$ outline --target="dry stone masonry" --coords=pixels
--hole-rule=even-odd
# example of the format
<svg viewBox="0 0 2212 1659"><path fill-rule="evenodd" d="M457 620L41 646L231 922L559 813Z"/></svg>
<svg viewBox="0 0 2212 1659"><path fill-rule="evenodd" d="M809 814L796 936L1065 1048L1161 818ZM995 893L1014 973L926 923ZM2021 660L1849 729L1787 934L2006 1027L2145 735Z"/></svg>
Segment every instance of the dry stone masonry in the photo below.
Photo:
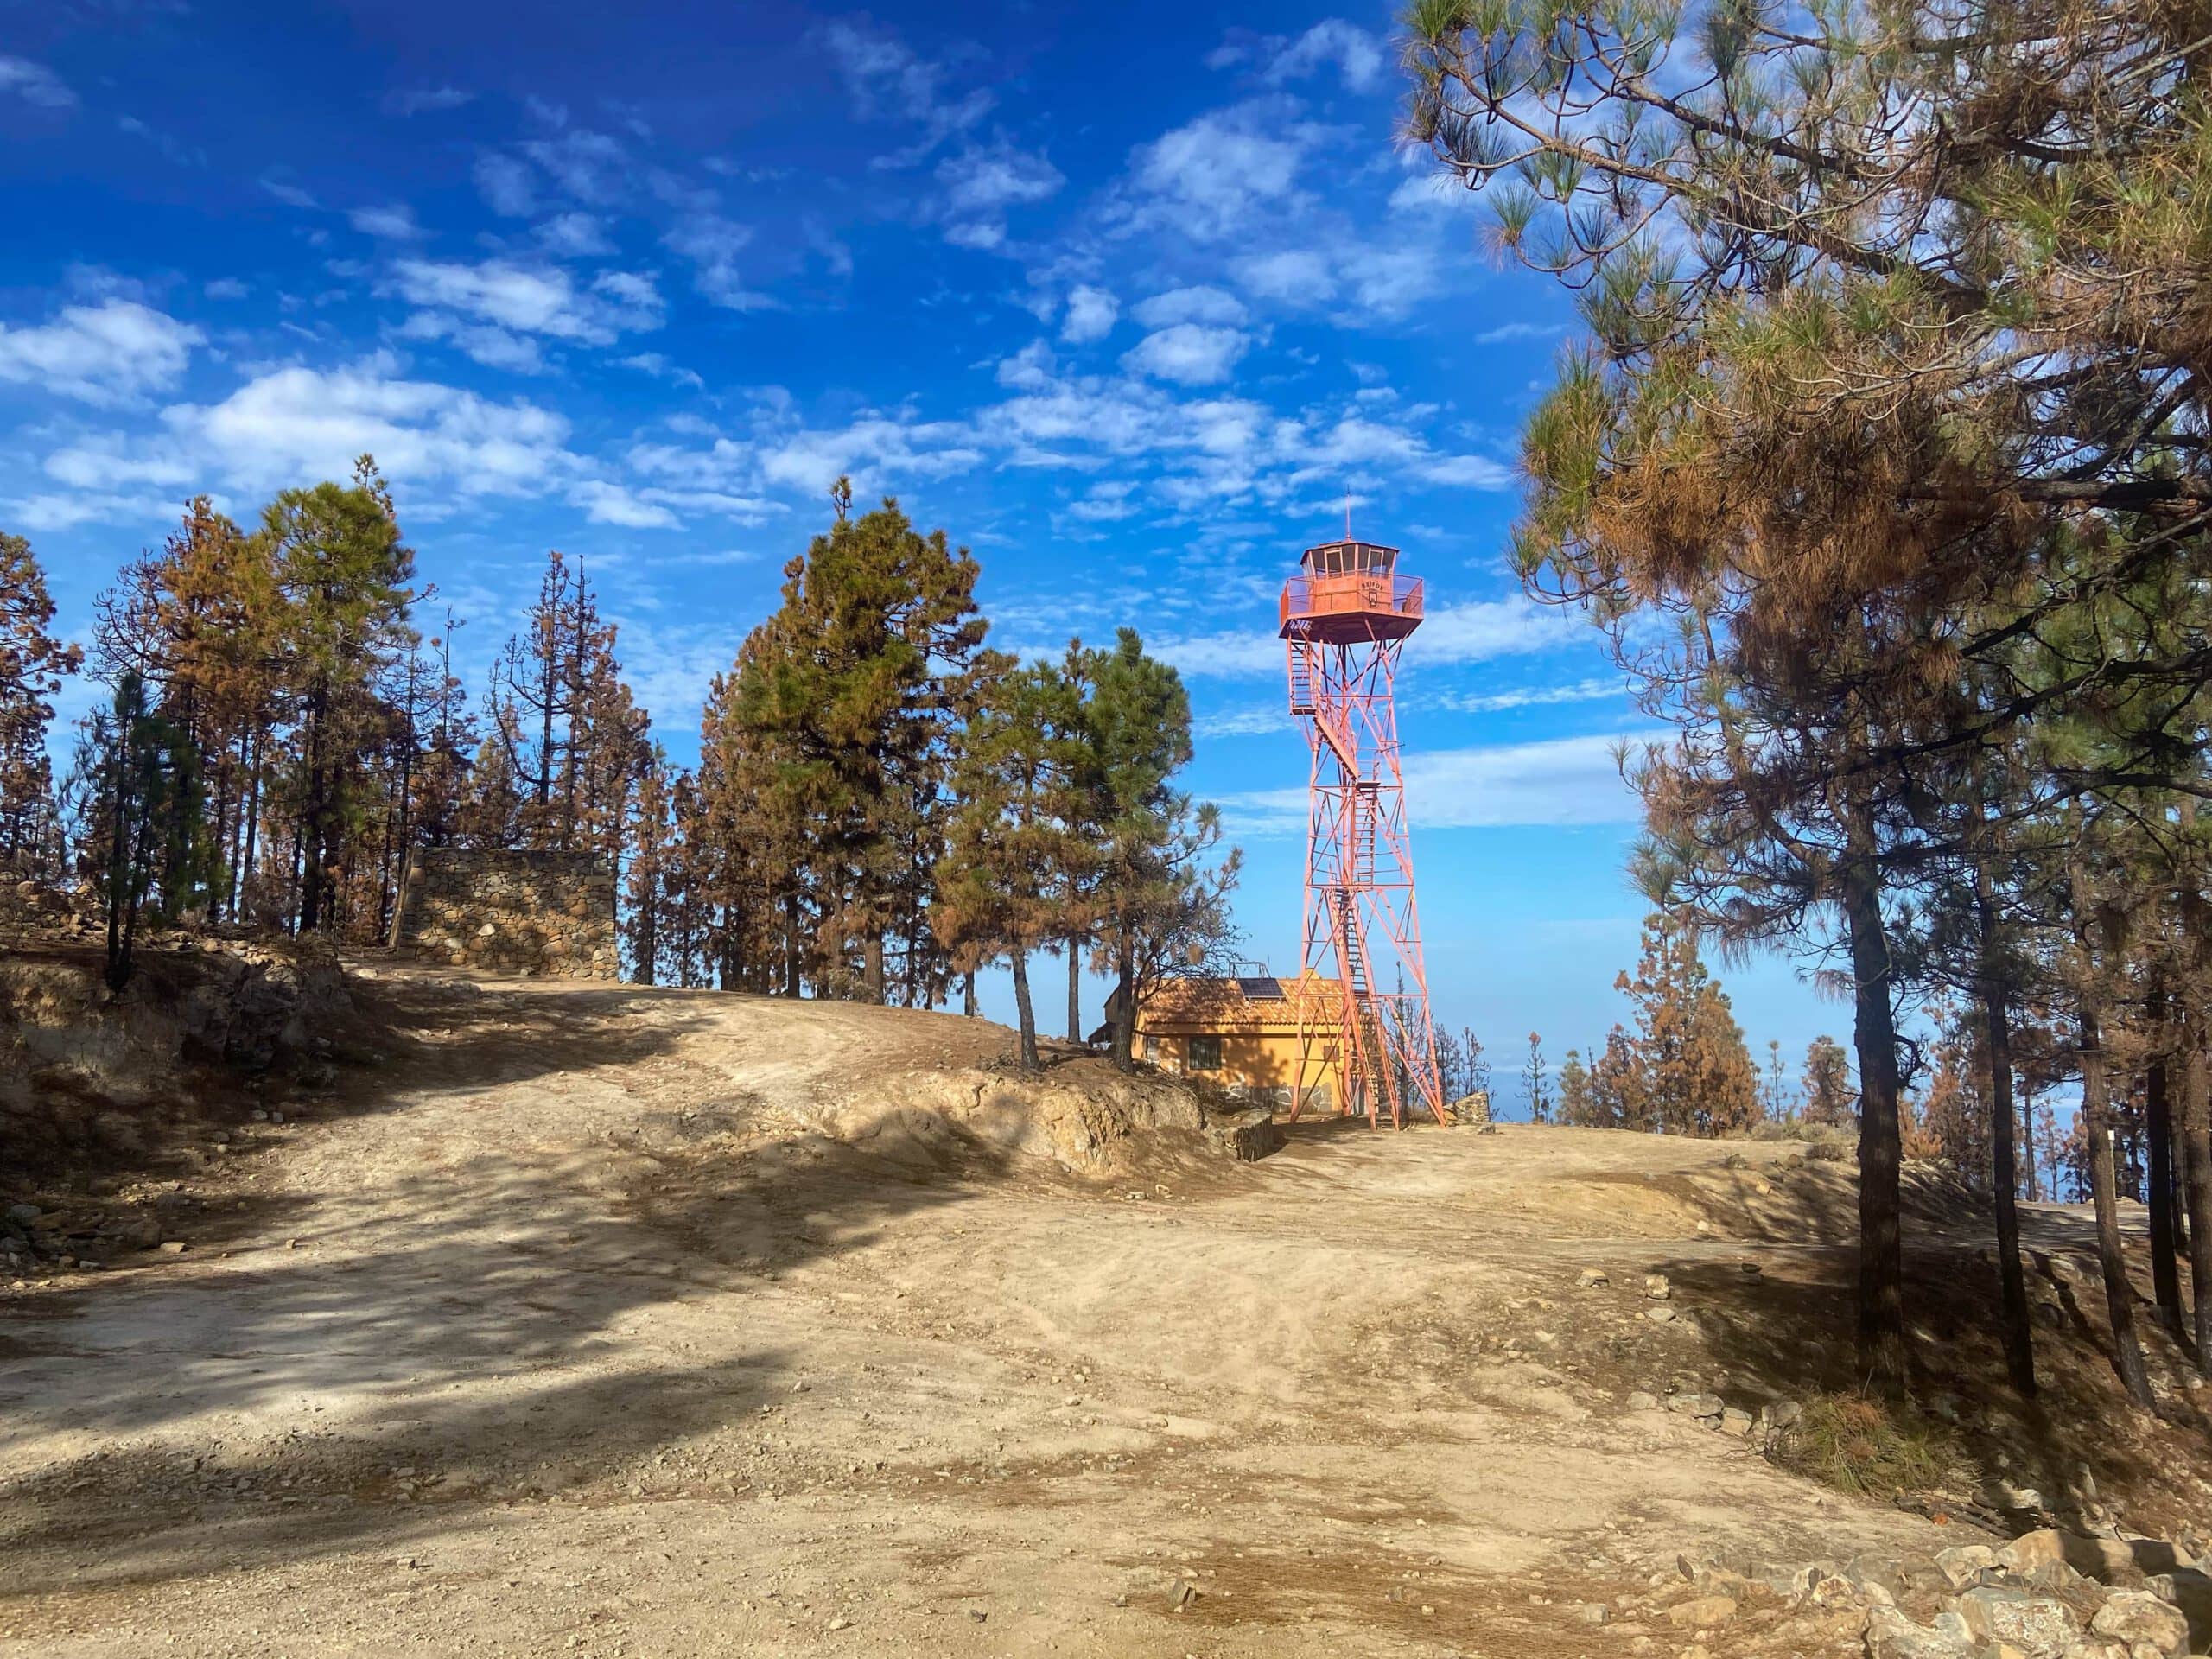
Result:
<svg viewBox="0 0 2212 1659"><path fill-rule="evenodd" d="M607 860L594 854L500 849L416 849L410 856L391 941L393 950L440 963L507 972L613 980L618 978L615 876Z"/></svg>

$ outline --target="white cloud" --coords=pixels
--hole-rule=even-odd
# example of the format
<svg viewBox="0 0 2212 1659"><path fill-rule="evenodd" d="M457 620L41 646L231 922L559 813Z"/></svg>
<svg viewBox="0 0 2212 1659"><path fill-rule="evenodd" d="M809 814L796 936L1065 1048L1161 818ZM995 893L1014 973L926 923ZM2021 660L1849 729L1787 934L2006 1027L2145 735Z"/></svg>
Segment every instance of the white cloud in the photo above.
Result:
<svg viewBox="0 0 2212 1659"><path fill-rule="evenodd" d="M973 126L995 107L995 96L986 89L976 88L955 99L945 93L946 66L920 57L895 35L861 17L836 21L823 29L821 38L829 49L861 115L873 118L899 119L921 125L921 136L898 152L877 159L877 167L906 167L921 161L946 139Z"/></svg>
<svg viewBox="0 0 2212 1659"><path fill-rule="evenodd" d="M1469 454L1442 456L1421 469L1422 477L1437 485L1491 492L1503 492L1516 487L1516 476L1510 467L1491 458Z"/></svg>
<svg viewBox="0 0 2212 1659"><path fill-rule="evenodd" d="M945 190L948 205L956 214L988 213L1012 206L1046 200L1065 182L1063 175L1042 155L1031 155L1001 141L988 147L966 149L940 162L935 175Z"/></svg>
<svg viewBox="0 0 2212 1659"><path fill-rule="evenodd" d="M1181 638L1147 638L1147 652L1174 665L1181 673L1196 677L1239 677L1286 673L1284 647L1280 639L1258 627Z"/></svg>
<svg viewBox="0 0 2212 1659"><path fill-rule="evenodd" d="M347 217L353 228L361 233L383 239L407 241L418 239L425 234L416 220L411 208L404 203L359 207L350 211Z"/></svg>
<svg viewBox="0 0 2212 1659"><path fill-rule="evenodd" d="M1417 302L1436 292L1442 283L1436 257L1427 250L1407 248L1367 250L1345 263L1341 276L1355 300L1363 307L1390 317L1403 315Z"/></svg>
<svg viewBox="0 0 2212 1659"><path fill-rule="evenodd" d="M1198 716L1193 722L1195 735L1201 739L1251 736L1284 733L1294 729L1294 721L1281 704L1242 709Z"/></svg>
<svg viewBox="0 0 2212 1659"><path fill-rule="evenodd" d="M567 270L556 265L525 266L495 258L475 265L403 258L393 265L393 288L411 304L429 308L431 320L423 331L449 334L444 319L458 316L514 334L539 334L585 344L606 345L623 333L657 328L664 320L663 304L650 276L627 272L604 272L586 289L580 289Z"/></svg>
<svg viewBox="0 0 2212 1659"><path fill-rule="evenodd" d="M262 189L283 204L301 210L315 210L319 205L317 199L303 188L282 179L272 177L264 177L259 181Z"/></svg>
<svg viewBox="0 0 2212 1659"><path fill-rule="evenodd" d="M482 365L510 372L536 374L546 372L549 367L538 339L494 325L471 321L447 311L422 311L412 314L397 332L400 339L448 341Z"/></svg>
<svg viewBox="0 0 2212 1659"><path fill-rule="evenodd" d="M567 257L603 257L615 251L615 245L607 232L605 219L581 210L557 214L535 226L533 233L551 255Z"/></svg>
<svg viewBox="0 0 2212 1659"><path fill-rule="evenodd" d="M1471 694L1446 694L1425 699L1439 706L1463 713L1492 713L1583 702L1626 698L1629 690L1625 681L1618 676L1590 677L1567 683L1525 687L1496 692Z"/></svg>
<svg viewBox="0 0 2212 1659"><path fill-rule="evenodd" d="M1293 196L1302 159L1320 137L1317 129L1295 118L1294 105L1284 99L1268 98L1207 113L1135 152L1135 181L1141 199L1134 214L1135 227L1164 221L1196 241L1218 241L1243 234L1256 219L1275 215Z"/></svg>
<svg viewBox="0 0 2212 1659"><path fill-rule="evenodd" d="M396 91L387 93L380 103L385 113L404 117L426 112L449 110L465 105L474 99L474 92L446 85Z"/></svg>
<svg viewBox="0 0 2212 1659"><path fill-rule="evenodd" d="M1491 327L1473 336L1473 343L1479 345L1493 345L1523 340L1532 340L1554 337L1565 333L1565 326L1558 324L1546 325L1526 321L1513 321Z"/></svg>
<svg viewBox="0 0 2212 1659"><path fill-rule="evenodd" d="M696 372L676 364L664 353L646 353L618 359L622 365L699 391L705 390L705 382Z"/></svg>
<svg viewBox="0 0 2212 1659"><path fill-rule="evenodd" d="M1382 53L1380 41L1367 31L1341 19L1327 19L1313 26L1294 41L1283 48L1264 68L1263 76L1273 84L1310 76L1324 65L1333 61L1338 67L1344 85L1350 90L1365 92L1372 89L1382 80Z"/></svg>
<svg viewBox="0 0 2212 1659"><path fill-rule="evenodd" d="M1428 607L1420 629L1408 640L1408 657L1432 663L1468 664L1553 649L1582 635L1583 624L1562 607L1541 604L1522 594L1502 600L1468 601Z"/></svg>
<svg viewBox="0 0 2212 1659"><path fill-rule="evenodd" d="M940 162L935 175L942 191L940 213L948 224L947 238L963 245L988 249L1004 241L1006 210L1048 200L1065 182L1065 178L1043 155L1024 152L1001 138L991 145L966 148Z"/></svg>
<svg viewBox="0 0 2212 1659"><path fill-rule="evenodd" d="M52 323L13 329L0 327L0 380L33 385L97 405L127 402L174 385L184 372L192 349L205 340L200 330L133 301L111 297L98 306L67 306Z"/></svg>
<svg viewBox="0 0 2212 1659"><path fill-rule="evenodd" d="M1641 818L1641 803L1619 773L1616 747L1630 739L1602 734L1523 744L1410 753L1404 759L1407 809L1416 829L1523 827L1628 824ZM1227 795L1219 802L1233 830L1250 837L1299 834L1306 826L1307 791L1300 787Z"/></svg>
<svg viewBox="0 0 2212 1659"><path fill-rule="evenodd" d="M1246 321L1247 310L1235 296L1220 289L1209 286L1182 287L1147 298L1134 308L1133 315L1147 329L1158 329L1185 322L1236 326Z"/></svg>
<svg viewBox="0 0 2212 1659"><path fill-rule="evenodd" d="M625 486L601 480L585 480L569 493L571 502L585 507L589 522L636 528L681 528L680 520L664 505L643 499Z"/></svg>
<svg viewBox="0 0 2212 1659"><path fill-rule="evenodd" d="M526 142L519 148L563 189L579 200L594 205L611 204L621 200L628 175L627 154L620 142L607 135L581 128L563 131L550 137Z"/></svg>
<svg viewBox="0 0 2212 1659"><path fill-rule="evenodd" d="M529 494L577 464L563 448L569 429L563 416L520 400L502 404L438 383L395 378L388 360L375 359L331 372L292 366L264 373L213 406L180 405L162 411L169 430L206 447L232 479L268 487L309 478L346 476L355 456L371 452L391 479L447 482L465 493Z"/></svg>
<svg viewBox="0 0 2212 1659"><path fill-rule="evenodd" d="M1056 358L1046 342L1041 339L1032 341L1020 352L999 363L995 378L1001 385L1027 390L1039 390L1053 385L1056 373Z"/></svg>
<svg viewBox="0 0 2212 1659"><path fill-rule="evenodd" d="M73 107L78 102L74 92L48 67L20 57L0 54L0 94L14 95L37 107L60 109Z"/></svg>
<svg viewBox="0 0 2212 1659"><path fill-rule="evenodd" d="M1426 169L1408 176L1392 190L1388 205L1393 213L1414 214L1423 213L1463 215L1473 211L1474 196L1451 174Z"/></svg>
<svg viewBox="0 0 2212 1659"><path fill-rule="evenodd" d="M537 204L535 176L524 162L501 152L487 151L478 156L472 175L480 196L493 213L510 218L527 217L537 211Z"/></svg>
<svg viewBox="0 0 2212 1659"><path fill-rule="evenodd" d="M203 292L208 298L219 301L233 301L246 298L250 291L246 283L236 278L223 277L209 281L203 286Z"/></svg>
<svg viewBox="0 0 2212 1659"><path fill-rule="evenodd" d="M1309 250L1282 250L1265 254L1247 257L1233 261L1230 268L1239 282L1249 291L1260 296L1299 304L1317 304L1335 297L1337 283L1327 258Z"/></svg>
<svg viewBox="0 0 2212 1659"><path fill-rule="evenodd" d="M1122 358L1122 365L1131 372L1185 385L1208 385L1226 379L1249 345L1246 335L1233 328L1210 327L1184 322L1151 334Z"/></svg>
<svg viewBox="0 0 2212 1659"><path fill-rule="evenodd" d="M776 302L767 295L747 289L741 278L736 257L753 239L750 228L714 214L699 214L683 220L667 232L663 240L671 250L694 264L696 289L713 304L742 312L772 308Z"/></svg>
<svg viewBox="0 0 2212 1659"><path fill-rule="evenodd" d="M1382 45L1375 35L1342 19L1327 19L1313 26L1294 40L1284 35L1259 35L1241 29L1231 31L1230 37L1205 58L1206 67L1223 70L1250 63L1262 79L1273 86L1310 76L1327 64L1335 64L1347 89L1360 92L1371 91L1381 82L1383 62Z"/></svg>
<svg viewBox="0 0 2212 1659"><path fill-rule="evenodd" d="M1109 291L1095 286L1079 285L1070 291L1059 337L1071 343L1080 344L1101 339L1111 331L1119 314L1116 298Z"/></svg>
<svg viewBox="0 0 2212 1659"><path fill-rule="evenodd" d="M756 452L760 475L768 485L823 492L840 475L851 477L857 494L874 493L880 482L904 477L938 477L969 470L984 459L964 423L948 422L912 422L880 416L865 416L839 430L800 430L760 443Z"/></svg>
<svg viewBox="0 0 2212 1659"><path fill-rule="evenodd" d="M355 457L371 452L394 482L435 486L459 495L531 496L591 474L590 467L565 448L569 424L560 414L523 401L500 403L441 383L398 378L393 359L380 354L330 372L291 365L263 372L216 404L169 405L153 432L89 435L48 457L44 471L56 481L90 495L127 489L224 486L251 496L313 479L348 477Z"/></svg>

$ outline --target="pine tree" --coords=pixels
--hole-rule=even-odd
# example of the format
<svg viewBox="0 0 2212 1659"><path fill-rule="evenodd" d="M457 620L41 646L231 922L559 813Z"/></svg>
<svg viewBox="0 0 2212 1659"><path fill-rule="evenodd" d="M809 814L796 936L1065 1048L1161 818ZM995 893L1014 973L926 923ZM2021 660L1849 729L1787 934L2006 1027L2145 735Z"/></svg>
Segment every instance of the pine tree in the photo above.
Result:
<svg viewBox="0 0 2212 1659"><path fill-rule="evenodd" d="M632 981L647 985L657 983L668 945L666 934L671 903L671 880L677 864L680 831L669 765L658 744L652 745L638 772L633 813L628 832L629 850L625 874L625 932Z"/></svg>
<svg viewBox="0 0 2212 1659"><path fill-rule="evenodd" d="M755 633L761 647L738 665L731 715L734 725L768 753L778 818L804 836L814 918L816 982L834 993L886 1000L886 942L904 920L909 951L926 944L913 935L924 906L920 887L941 852L952 739L976 693L971 662L986 631L972 597L978 566L964 549L954 550L942 531L921 536L892 499L858 518L849 515L850 489L840 480L835 524L786 567L781 609Z"/></svg>
<svg viewBox="0 0 2212 1659"><path fill-rule="evenodd" d="M330 483L283 492L264 513L260 531L277 595L277 636L285 685L295 710L293 752L286 758L285 798L293 817L299 874L297 925L302 934L335 929L343 918L334 913L339 874L368 804L368 759L382 715L372 692L378 679L413 643L408 620L414 555L403 543L388 492L365 456L350 487Z"/></svg>
<svg viewBox="0 0 2212 1659"><path fill-rule="evenodd" d="M1576 1127L1611 1127L1607 1119L1599 1109L1590 1074L1577 1049L1568 1049L1560 1066L1558 1079L1558 1117L1560 1123Z"/></svg>
<svg viewBox="0 0 2212 1659"><path fill-rule="evenodd" d="M1817 1035L1808 1046L1800 1074L1801 1117L1805 1123L1825 1128L1849 1128L1856 1122L1858 1101L1845 1051L1830 1036Z"/></svg>
<svg viewBox="0 0 2212 1659"><path fill-rule="evenodd" d="M1522 1081L1529 1106L1531 1122L1539 1123L1548 1122L1554 1101L1549 1089L1548 1069L1543 1058L1540 1034L1532 1031L1528 1036L1528 1052L1522 1066Z"/></svg>
<svg viewBox="0 0 2212 1659"><path fill-rule="evenodd" d="M48 750L48 732L54 713L52 701L65 677L80 666L81 652L57 639L49 631L55 609L28 541L0 532L0 866L43 867L53 874L54 781Z"/></svg>
<svg viewBox="0 0 2212 1659"><path fill-rule="evenodd" d="M106 950L105 983L119 994L132 979L141 919L149 910L164 923L203 903L212 864L195 750L181 729L151 706L143 678L127 669L121 675L111 711L93 716L86 738L94 772L82 857L92 875L105 910Z"/></svg>
<svg viewBox="0 0 2212 1659"><path fill-rule="evenodd" d="M1067 939L1065 905L1080 842L1070 829L1084 757L1082 694L1052 665L1019 666L998 653L986 653L976 666L988 689L963 734L952 783L956 802L947 828L947 847L937 871L932 925L951 948L953 965L963 973L1001 956L1010 964L1017 1007L1020 1065L1032 1071L1040 1065L1028 967L1032 955L1048 942Z"/></svg>
<svg viewBox="0 0 2212 1659"><path fill-rule="evenodd" d="M1743 1132L1759 1119L1758 1079L1727 998L1703 966L1694 932L1681 917L1660 911L1647 918L1637 975L1620 974L1616 985L1636 1004L1637 1032L1633 1046L1638 1125L1666 1133L1708 1136Z"/></svg>
<svg viewBox="0 0 2212 1659"><path fill-rule="evenodd" d="M1163 982L1196 971L1224 971L1235 937L1228 904L1242 861L1236 849L1214 861L1223 835L1217 810L1174 789L1172 780L1192 754L1188 693L1174 668L1147 655L1135 630L1122 628L1112 651L1071 649L1063 679L1088 693L1083 705L1077 785L1089 798L1073 815L1084 834L1096 836L1085 912L1094 918L1095 964L1115 977L1109 1001L1115 1065L1125 1071L1135 1067L1134 1035L1138 1010Z"/></svg>

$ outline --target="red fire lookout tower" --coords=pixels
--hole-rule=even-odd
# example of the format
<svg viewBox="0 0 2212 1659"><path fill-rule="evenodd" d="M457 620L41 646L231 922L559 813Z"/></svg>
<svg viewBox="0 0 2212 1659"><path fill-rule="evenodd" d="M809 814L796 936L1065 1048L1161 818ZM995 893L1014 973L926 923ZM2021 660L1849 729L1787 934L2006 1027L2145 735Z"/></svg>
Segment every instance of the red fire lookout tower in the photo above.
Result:
<svg viewBox="0 0 2212 1659"><path fill-rule="evenodd" d="M1423 583L1396 573L1398 550L1349 539L1306 550L1281 596L1280 635L1287 643L1290 712L1303 721L1312 755L1302 966L1306 976L1334 982L1327 995L1300 1003L1297 1077L1302 1081L1332 1052L1345 1089L1340 1109L1402 1126L1405 1112L1424 1104L1440 1124L1446 1119L1427 998L1395 716L1394 685L1398 654L1423 617ZM1291 1113L1295 1117L1303 1090L1293 1090Z"/></svg>

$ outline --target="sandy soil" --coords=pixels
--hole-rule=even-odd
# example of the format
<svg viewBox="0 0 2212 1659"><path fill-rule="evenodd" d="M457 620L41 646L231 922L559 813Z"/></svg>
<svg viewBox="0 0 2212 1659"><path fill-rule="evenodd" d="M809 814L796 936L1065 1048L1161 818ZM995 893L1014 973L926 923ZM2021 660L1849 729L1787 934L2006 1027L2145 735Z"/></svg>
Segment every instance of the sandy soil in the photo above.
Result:
<svg viewBox="0 0 2212 1659"><path fill-rule="evenodd" d="M1642 1626L1578 1623L1574 1605L1639 1591L1682 1549L1810 1559L1944 1541L1928 1521L1826 1493L1680 1416L1624 1410L1625 1389L1680 1382L1753 1403L1766 1357L1729 1348L1745 1284L1841 1283L1840 1177L1782 1145L1732 1148L1572 1130L1307 1131L1255 1165L1179 1151L1098 1183L990 1141L855 1110L1006 1050L1002 1030L949 1016L578 985L515 985L386 969L366 994L397 1032L378 1062L283 1123L246 1123L168 1173L158 1195L184 1249L18 1290L0 1318L0 1653L53 1655L733 1654L1570 1654L1625 1652ZM1652 1268L1672 1275L1680 1319L1651 1323L1641 1281Z"/></svg>

